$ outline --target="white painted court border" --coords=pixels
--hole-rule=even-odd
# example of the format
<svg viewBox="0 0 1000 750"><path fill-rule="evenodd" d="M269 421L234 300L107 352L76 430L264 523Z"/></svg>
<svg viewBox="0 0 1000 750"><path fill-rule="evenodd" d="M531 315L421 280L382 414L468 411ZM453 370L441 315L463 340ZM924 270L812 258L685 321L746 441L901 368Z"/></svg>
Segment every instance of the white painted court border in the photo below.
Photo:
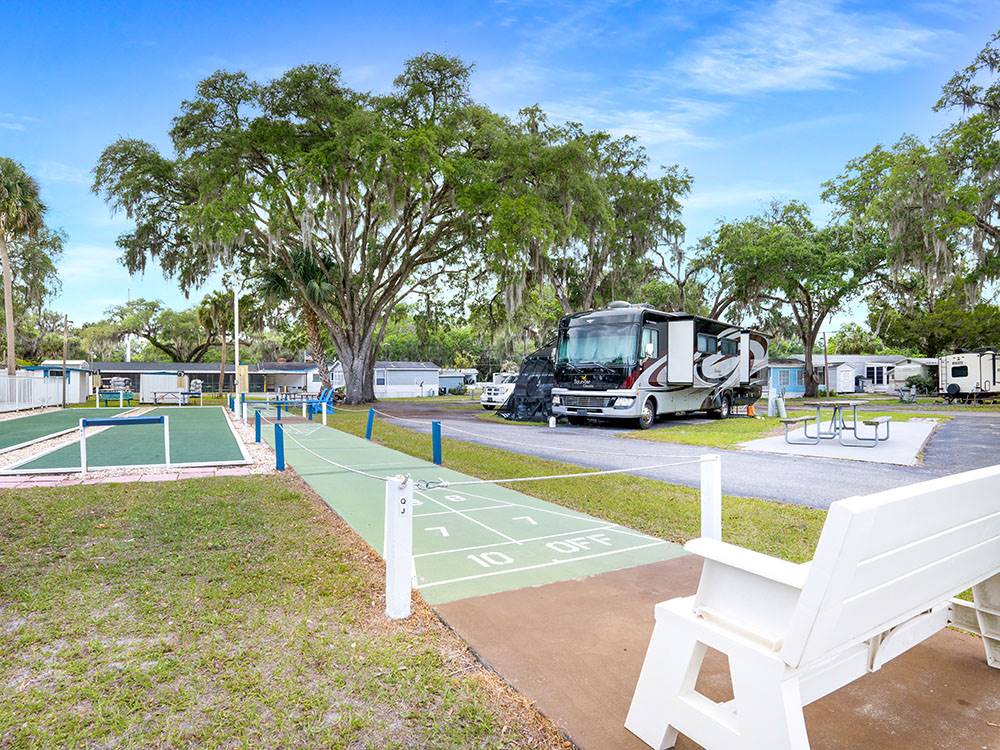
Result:
<svg viewBox="0 0 1000 750"><path fill-rule="evenodd" d="M222 409L226 424L233 436L242 458L216 461L159 463L155 464L134 464L89 466L88 473L108 471L147 470L158 469L168 471L172 469L207 468L250 465L254 463L226 408L218 405L198 406L177 406L184 410L194 409ZM80 473L80 466L37 469L25 469L19 468L73 444L72 442L55 446L38 453L11 467L0 470L0 476L62 474ZM56 437L79 431L79 426L26 443L25 448L29 445ZM90 438L115 427L112 426L94 428ZM87 408L74 409L82 413L81 419L86 417ZM142 416L129 411L119 416ZM152 409L166 408L161 405L155 405ZM133 407L134 411L144 407Z"/></svg>

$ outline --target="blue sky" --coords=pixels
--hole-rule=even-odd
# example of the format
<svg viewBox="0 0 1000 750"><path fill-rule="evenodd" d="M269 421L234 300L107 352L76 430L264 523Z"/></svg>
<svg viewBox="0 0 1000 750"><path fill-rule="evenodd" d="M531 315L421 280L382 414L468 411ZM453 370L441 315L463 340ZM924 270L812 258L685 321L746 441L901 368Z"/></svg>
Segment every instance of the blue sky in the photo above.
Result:
<svg viewBox="0 0 1000 750"><path fill-rule="evenodd" d="M948 116L930 111L941 86L956 69L967 64L1000 25L1000 3L976 0L878 3L780 0L776 2L651 2L317 3L135 2L102 4L6 2L0 6L0 154L21 161L40 181L50 224L68 232L69 241L61 270L64 290L52 306L78 323L99 318L107 306L124 301L128 292L177 306L190 304L156 267L132 279L117 262L116 236L129 226L89 191L90 173L101 150L119 136L140 137L166 149L169 123L199 79L220 68L245 70L263 80L304 61L336 63L356 88L386 89L406 58L428 49L456 55L476 65L472 90L477 99L508 115L537 102L555 118L640 137L656 165L679 163L693 174L696 185L683 215L693 241L719 221L758 212L771 198L806 200L823 216L819 183L837 174L847 160L909 131L925 138L943 128Z"/></svg>

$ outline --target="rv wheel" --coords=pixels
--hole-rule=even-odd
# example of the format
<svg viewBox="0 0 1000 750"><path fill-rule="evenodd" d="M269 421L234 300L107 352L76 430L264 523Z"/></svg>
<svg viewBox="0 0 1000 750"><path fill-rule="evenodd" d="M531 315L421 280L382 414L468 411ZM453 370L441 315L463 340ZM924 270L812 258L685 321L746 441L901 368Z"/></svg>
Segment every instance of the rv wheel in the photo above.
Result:
<svg viewBox="0 0 1000 750"><path fill-rule="evenodd" d="M640 429L645 430L651 428L655 420L655 403L652 398L648 398L644 403L641 411L640 416L637 420L637 425Z"/></svg>
<svg viewBox="0 0 1000 750"><path fill-rule="evenodd" d="M732 412L732 397L727 393L722 396L719 408L710 412L710 414L713 418L722 419L730 417Z"/></svg>

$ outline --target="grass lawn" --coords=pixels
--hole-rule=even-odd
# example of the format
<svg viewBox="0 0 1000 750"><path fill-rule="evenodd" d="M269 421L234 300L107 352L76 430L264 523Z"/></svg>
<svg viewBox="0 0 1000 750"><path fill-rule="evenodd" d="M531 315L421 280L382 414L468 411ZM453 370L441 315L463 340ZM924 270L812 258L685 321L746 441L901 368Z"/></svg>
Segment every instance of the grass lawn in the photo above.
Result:
<svg viewBox="0 0 1000 750"><path fill-rule="evenodd" d="M701 423L692 425L684 424L645 431L636 430L620 433L621 437L659 442L678 443L719 448L734 448L740 443L774 434L782 434L783 427L776 417L759 416L754 419L739 417L718 420L706 419ZM944 421L951 418L945 415L923 412L874 411L866 408L859 414L865 418L880 416L891 416L893 421L900 422L916 418L932 418ZM789 410L789 416L810 416L814 414L814 410ZM829 412L823 412L823 418L828 421L830 417Z"/></svg>
<svg viewBox="0 0 1000 750"><path fill-rule="evenodd" d="M699 490L626 474L577 479L520 483L515 485L518 490L563 506L588 513L670 541L683 542L700 534L700 499ZM726 496L723 509L723 533L726 541L797 562L811 560L825 516L824 510L782 504L764 500ZM445 437L442 442L444 462L449 468L481 478L495 478L585 472L577 465L533 457ZM376 424L372 437L380 444L431 461L431 437L382 420ZM356 435L364 435L365 414L338 412L330 418L329 425Z"/></svg>
<svg viewBox="0 0 1000 750"><path fill-rule="evenodd" d="M424 403L436 405L447 404L465 404L478 403L478 398L474 398L468 395L458 395L449 394L441 396L409 397L390 397L379 399L378 403L382 404L403 403Z"/></svg>
<svg viewBox="0 0 1000 750"><path fill-rule="evenodd" d="M560 747L556 731L496 676L479 666L463 643L418 601L413 619L393 624L383 618L383 568L375 555L348 527L291 477L253 477L0 491L0 747L119 747L473 748Z"/></svg>
<svg viewBox="0 0 1000 750"><path fill-rule="evenodd" d="M496 410L485 410L485 409L475 415L476 419L491 423L514 424L520 426L524 426L547 427L547 422L512 422L499 415Z"/></svg>

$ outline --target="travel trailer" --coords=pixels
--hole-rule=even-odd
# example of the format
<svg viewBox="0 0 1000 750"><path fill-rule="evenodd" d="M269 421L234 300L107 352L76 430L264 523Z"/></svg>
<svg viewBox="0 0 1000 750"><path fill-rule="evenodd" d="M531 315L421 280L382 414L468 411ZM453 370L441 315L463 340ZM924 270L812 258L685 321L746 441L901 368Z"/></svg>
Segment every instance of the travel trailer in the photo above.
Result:
<svg viewBox="0 0 1000 750"><path fill-rule="evenodd" d="M647 306L616 301L604 309L566 316L560 320L554 359L553 413L579 425L590 418L632 420L642 429L650 428L658 415L705 410L713 417L728 417L735 406L749 405L759 399L766 378L768 338L762 333L723 322L680 312L660 312Z"/></svg>
<svg viewBox="0 0 1000 750"><path fill-rule="evenodd" d="M975 400L1000 396L1000 386L997 381L1000 374L1000 364L997 352L986 347L969 352L960 352L942 357L939 361L938 376L940 394L950 400Z"/></svg>

